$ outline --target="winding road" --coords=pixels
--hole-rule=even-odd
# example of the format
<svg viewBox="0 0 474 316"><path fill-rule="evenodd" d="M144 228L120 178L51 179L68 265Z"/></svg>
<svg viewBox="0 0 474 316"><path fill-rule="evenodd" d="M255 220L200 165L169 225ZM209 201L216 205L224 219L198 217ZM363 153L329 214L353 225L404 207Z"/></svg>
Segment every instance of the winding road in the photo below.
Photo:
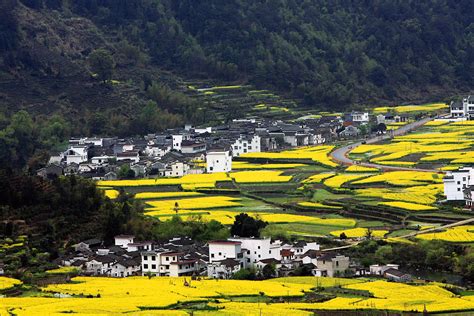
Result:
<svg viewBox="0 0 474 316"><path fill-rule="evenodd" d="M439 171L434 169L426 169L414 168L391 166L383 165L367 162L361 162L355 161L349 158L348 155L350 151L361 145L363 141L361 141L338 148L330 153L331 158L336 162L343 165L354 165L356 164L361 166L375 168L380 169L383 171L413 171L430 172L434 172L443 173ZM392 137L397 136L403 135L410 131L415 129L434 119L430 117L428 117L421 120L407 124L385 135L373 137L366 140L365 141L366 144L371 144L375 143L392 138Z"/></svg>

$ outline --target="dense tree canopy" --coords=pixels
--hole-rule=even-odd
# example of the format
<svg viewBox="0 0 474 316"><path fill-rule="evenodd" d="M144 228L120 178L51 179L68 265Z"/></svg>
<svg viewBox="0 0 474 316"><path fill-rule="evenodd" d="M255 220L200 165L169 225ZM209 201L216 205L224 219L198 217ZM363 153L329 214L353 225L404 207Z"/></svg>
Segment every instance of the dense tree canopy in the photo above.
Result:
<svg viewBox="0 0 474 316"><path fill-rule="evenodd" d="M20 0L24 5L37 10L57 10L91 19L105 33L119 37L118 54L125 64L151 63L183 74L188 77L203 76L217 79L250 81L260 87L274 88L302 99L306 105L344 108L352 104L374 102L379 99L394 100L426 94L434 87L447 91L469 90L473 83L474 25L472 21L473 2L469 0L450 1L446 0L427 1L357 0L353 1L241 0L224 1L206 0L147 0L127 1L105 0ZM11 12L16 0L5 1L0 18L0 50L15 47L18 37L17 22Z"/></svg>

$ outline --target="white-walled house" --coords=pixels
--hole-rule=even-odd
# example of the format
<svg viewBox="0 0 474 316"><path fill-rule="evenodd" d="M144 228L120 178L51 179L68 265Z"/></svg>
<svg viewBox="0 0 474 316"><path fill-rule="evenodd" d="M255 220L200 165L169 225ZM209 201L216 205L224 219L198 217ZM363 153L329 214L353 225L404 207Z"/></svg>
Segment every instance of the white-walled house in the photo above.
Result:
<svg viewBox="0 0 474 316"><path fill-rule="evenodd" d="M105 156L96 156L91 158L91 163L94 164L98 165L107 164L112 157L108 156L103 155Z"/></svg>
<svg viewBox="0 0 474 316"><path fill-rule="evenodd" d="M261 150L261 140L260 136L256 135L241 135L232 143L231 147L232 151L232 155L233 157L240 156L241 154L253 152L260 152Z"/></svg>
<svg viewBox="0 0 474 316"><path fill-rule="evenodd" d="M142 275L151 274L157 276L167 276L176 277L195 274L199 272L199 264L197 259L185 260L183 257L184 253L180 252L166 251L146 251L141 253L141 265Z"/></svg>
<svg viewBox="0 0 474 316"><path fill-rule="evenodd" d="M192 141L182 141L181 146L181 152L184 154L193 154L206 151L206 144L204 143Z"/></svg>
<svg viewBox="0 0 474 316"><path fill-rule="evenodd" d="M450 105L450 113L452 118L466 118L470 120L474 119L474 96L468 95L470 96L465 97L462 101L452 101Z"/></svg>
<svg viewBox="0 0 474 316"><path fill-rule="evenodd" d="M399 265L395 264L385 264L387 265L373 264L375 265L370 265L369 270L371 275L383 276L385 271L389 269L399 269Z"/></svg>
<svg viewBox="0 0 474 316"><path fill-rule="evenodd" d="M123 248L127 248L127 245L134 242L135 236L131 235L118 235L114 237L115 242L113 243L117 246L119 246Z"/></svg>
<svg viewBox="0 0 474 316"><path fill-rule="evenodd" d="M70 145L69 149L63 154L66 158L66 164L70 164L75 163L79 165L80 163L89 161L88 160L88 153L89 147L85 145Z"/></svg>
<svg viewBox="0 0 474 316"><path fill-rule="evenodd" d="M223 149L214 149L208 151L206 155L206 161L207 167L206 171L209 173L224 172L228 172L232 170L232 157L231 153L227 150Z"/></svg>
<svg viewBox="0 0 474 316"><path fill-rule="evenodd" d="M360 112L354 111L350 114L351 116L351 121L353 122L364 123L368 123L369 121L369 113L367 112Z"/></svg>
<svg viewBox="0 0 474 316"><path fill-rule="evenodd" d="M330 277L341 276L349 268L350 264L350 258L345 256L332 253L327 253L317 258L317 265L316 263L317 268L312 270L313 275L321 277L321 276L325 276Z"/></svg>
<svg viewBox="0 0 474 316"><path fill-rule="evenodd" d="M166 168L164 172L164 176L167 177L180 177L186 175L190 169L190 165L184 162L179 161L175 161L171 163L166 165Z"/></svg>
<svg viewBox="0 0 474 316"><path fill-rule="evenodd" d="M474 183L474 168L470 167L463 167L456 170L447 172L443 179L444 187L444 193L448 201L463 200L465 199L464 192L466 188Z"/></svg>
<svg viewBox="0 0 474 316"><path fill-rule="evenodd" d="M229 279L237 272L242 268L243 263L234 259L229 258L219 261L210 262L207 266L207 273L208 277L212 278L221 279Z"/></svg>
<svg viewBox="0 0 474 316"><path fill-rule="evenodd" d="M227 240L217 240L215 241L211 241L208 243L209 247L209 260L211 263L217 261L221 261L227 259L234 259L240 261L242 258L242 249L241 245L242 245L241 241Z"/></svg>
<svg viewBox="0 0 474 316"><path fill-rule="evenodd" d="M281 248L281 242L271 243L270 238L259 239L257 238L230 238L229 241L240 242L242 251L243 259L243 264L245 268L254 266L257 262L263 259L273 258L277 260L281 260L281 256L280 252Z"/></svg>
<svg viewBox="0 0 474 316"><path fill-rule="evenodd" d="M126 151L128 152L117 153L116 156L116 160L117 162L122 161L130 161L136 163L140 161L139 152L135 151Z"/></svg>
<svg viewBox="0 0 474 316"><path fill-rule="evenodd" d="M187 133L184 133L180 134L173 134L172 137L172 149L179 151L181 151L181 145L183 141L187 141L191 139L191 135Z"/></svg>

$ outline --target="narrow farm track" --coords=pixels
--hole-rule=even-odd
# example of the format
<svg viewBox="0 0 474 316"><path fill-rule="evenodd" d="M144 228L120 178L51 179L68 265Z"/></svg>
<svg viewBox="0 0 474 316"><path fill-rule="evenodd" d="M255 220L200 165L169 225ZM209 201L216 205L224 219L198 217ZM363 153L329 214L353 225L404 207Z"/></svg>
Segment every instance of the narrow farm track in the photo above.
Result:
<svg viewBox="0 0 474 316"><path fill-rule="evenodd" d="M373 163L361 162L360 163L349 158L348 155L352 150L356 148L362 144L362 142L358 142L338 148L330 153L331 158L336 162L343 165L348 165L348 166L357 164L361 166L375 168L379 169L383 171L410 171L431 172L444 173L440 171L433 169L427 169L413 168L390 166L382 165ZM373 144L385 140L387 140L394 136L398 136L406 134L406 133L419 127L434 119L429 117L403 126L387 135L374 137L366 140L365 143L368 144Z"/></svg>

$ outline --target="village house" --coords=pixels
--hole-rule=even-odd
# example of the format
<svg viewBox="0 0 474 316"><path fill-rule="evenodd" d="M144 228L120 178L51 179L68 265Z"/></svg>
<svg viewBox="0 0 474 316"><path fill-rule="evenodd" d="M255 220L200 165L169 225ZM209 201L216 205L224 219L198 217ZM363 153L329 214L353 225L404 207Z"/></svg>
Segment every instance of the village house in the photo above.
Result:
<svg viewBox="0 0 474 316"><path fill-rule="evenodd" d="M232 156L235 157L242 155L240 154L255 152L260 152L261 150L261 141L260 136L256 135L239 135L239 137L231 144Z"/></svg>
<svg viewBox="0 0 474 316"><path fill-rule="evenodd" d="M223 172L230 172L232 169L232 156L229 150L223 149L216 149L218 148L209 150L206 154L206 169L208 173Z"/></svg>
<svg viewBox="0 0 474 316"><path fill-rule="evenodd" d="M462 99L462 101L452 101L450 104L450 116L453 118L464 118L470 120L474 119L474 96L470 95Z"/></svg>
<svg viewBox="0 0 474 316"><path fill-rule="evenodd" d="M151 274L157 276L167 276L176 277L190 275L195 275L199 273L199 265L197 259L184 259L184 252L164 251L154 250L156 251L149 251L141 252L142 271L142 275L146 275Z"/></svg>
<svg viewBox="0 0 474 316"><path fill-rule="evenodd" d="M454 201L458 200L461 201L466 199L465 194L466 189L474 184L474 168L470 167L463 167L456 170L447 172L443 179L444 189L444 193L448 201Z"/></svg>
<svg viewBox="0 0 474 316"><path fill-rule="evenodd" d="M317 258L316 268L312 270L314 276L322 276L333 277L342 276L347 269L348 271L350 264L350 258L346 256L335 254L337 253L325 253Z"/></svg>

